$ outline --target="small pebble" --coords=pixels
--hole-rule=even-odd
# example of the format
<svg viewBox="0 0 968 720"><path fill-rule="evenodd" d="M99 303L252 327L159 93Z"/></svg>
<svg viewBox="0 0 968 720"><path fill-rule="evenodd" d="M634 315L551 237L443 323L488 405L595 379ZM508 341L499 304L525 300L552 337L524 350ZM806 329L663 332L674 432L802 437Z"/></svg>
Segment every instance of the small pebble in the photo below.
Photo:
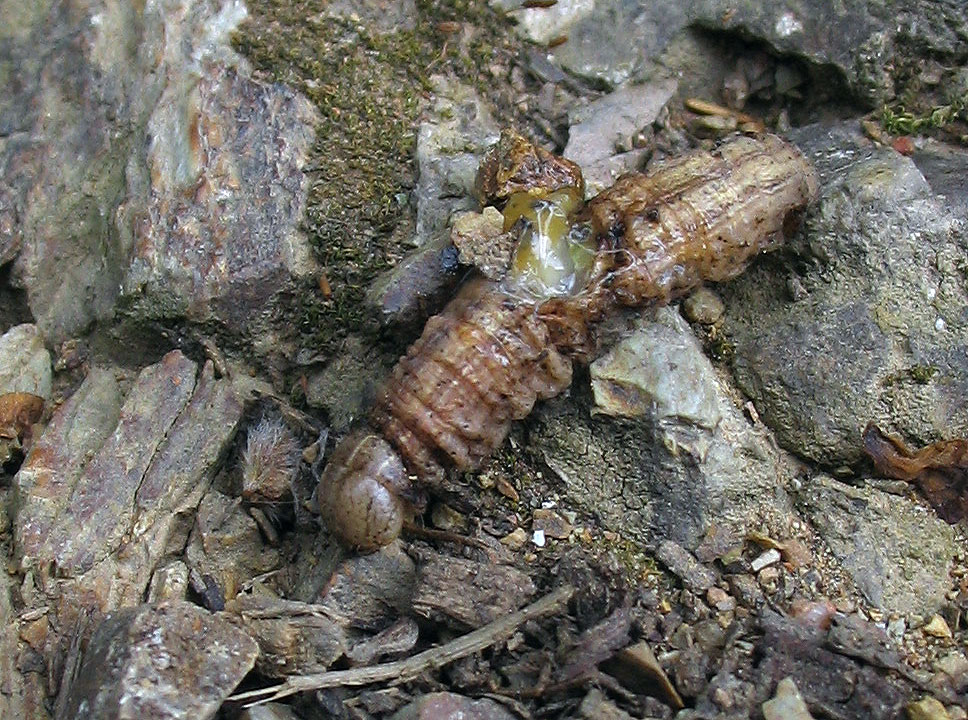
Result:
<svg viewBox="0 0 968 720"><path fill-rule="evenodd" d="M514 550L521 549L527 541L527 533L523 528L519 527L515 529L515 530L501 538L500 542L507 547Z"/></svg>
<svg viewBox="0 0 968 720"><path fill-rule="evenodd" d="M762 708L764 720L814 720L795 683L791 677L786 677L778 683L774 697L763 703Z"/></svg>
<svg viewBox="0 0 968 720"><path fill-rule="evenodd" d="M776 548L771 548L763 553L751 562L751 566L752 570L757 573L761 570L767 567L775 564L779 562L781 558L780 552Z"/></svg>
<svg viewBox="0 0 968 720"><path fill-rule="evenodd" d="M546 539L544 530L539 530L534 531L532 535L532 541L535 546L539 547L544 547L546 543Z"/></svg>
<svg viewBox="0 0 968 720"><path fill-rule="evenodd" d="M952 633L946 621L939 615L935 614L930 619L922 628L924 633L933 637L944 638L952 638Z"/></svg>
<svg viewBox="0 0 968 720"><path fill-rule="evenodd" d="M736 605L736 600L725 591L715 586L708 589L706 596L707 602L718 610L723 612L735 609Z"/></svg>
<svg viewBox="0 0 968 720"><path fill-rule="evenodd" d="M548 537L561 539L568 538L573 528L566 520L554 511L547 509L536 509L533 514L533 526L535 530L540 530Z"/></svg>
<svg viewBox="0 0 968 720"><path fill-rule="evenodd" d="M922 699L908 704L905 709L909 720L950 720L950 716L942 703L930 696L927 696Z"/></svg>
<svg viewBox="0 0 968 720"><path fill-rule="evenodd" d="M720 320L724 313L724 304L717 294L709 288L703 286L692 293L683 301L682 309L687 319L693 322L705 325L713 325Z"/></svg>
<svg viewBox="0 0 968 720"><path fill-rule="evenodd" d="M772 566L763 569L757 576L761 585L769 586L776 582L779 576L779 572L778 568Z"/></svg>

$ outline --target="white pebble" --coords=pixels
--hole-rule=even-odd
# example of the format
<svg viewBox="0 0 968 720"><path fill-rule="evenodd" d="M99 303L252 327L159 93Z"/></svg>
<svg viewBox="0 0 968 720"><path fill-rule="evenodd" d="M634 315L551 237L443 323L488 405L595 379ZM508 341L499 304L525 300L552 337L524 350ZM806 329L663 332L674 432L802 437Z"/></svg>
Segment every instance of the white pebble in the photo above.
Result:
<svg viewBox="0 0 968 720"><path fill-rule="evenodd" d="M776 549L769 549L752 561L751 565L753 572L758 572L764 568L779 562L781 558L780 552Z"/></svg>

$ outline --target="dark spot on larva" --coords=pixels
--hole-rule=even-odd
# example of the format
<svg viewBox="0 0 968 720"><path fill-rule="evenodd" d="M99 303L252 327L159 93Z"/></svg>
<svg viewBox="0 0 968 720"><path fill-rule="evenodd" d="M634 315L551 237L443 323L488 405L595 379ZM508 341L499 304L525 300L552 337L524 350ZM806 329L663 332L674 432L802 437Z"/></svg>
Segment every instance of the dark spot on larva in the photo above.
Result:
<svg viewBox="0 0 968 720"><path fill-rule="evenodd" d="M626 229L625 223L620 220L611 225L605 235L604 242L604 249L609 250L615 250L622 246L622 239L625 235Z"/></svg>

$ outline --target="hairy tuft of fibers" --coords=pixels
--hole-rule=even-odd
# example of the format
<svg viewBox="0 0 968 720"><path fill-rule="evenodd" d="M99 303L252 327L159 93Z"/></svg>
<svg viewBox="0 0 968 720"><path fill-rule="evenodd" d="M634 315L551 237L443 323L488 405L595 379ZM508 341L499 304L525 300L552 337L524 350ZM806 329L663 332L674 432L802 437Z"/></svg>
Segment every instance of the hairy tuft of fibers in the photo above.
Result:
<svg viewBox="0 0 968 720"><path fill-rule="evenodd" d="M242 492L243 498L251 502L266 502L273 503L289 500L292 494L291 481L296 469L301 449L296 438L283 421L277 418L262 417L258 422L250 426L247 433L247 442L243 453Z"/></svg>

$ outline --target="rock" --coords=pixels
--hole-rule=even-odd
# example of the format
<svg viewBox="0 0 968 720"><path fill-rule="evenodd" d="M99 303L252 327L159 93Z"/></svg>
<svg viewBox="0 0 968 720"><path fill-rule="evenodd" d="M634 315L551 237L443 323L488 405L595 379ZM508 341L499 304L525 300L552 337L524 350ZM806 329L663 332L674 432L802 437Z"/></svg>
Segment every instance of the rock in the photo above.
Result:
<svg viewBox="0 0 968 720"><path fill-rule="evenodd" d="M719 379L682 317L668 307L655 313L657 321L639 320L637 329L590 369L597 405L594 418L562 399L538 406L530 438L535 448L566 485L569 501L592 512L607 529L654 546L667 539L688 547L696 547L711 524L742 537L755 516L760 523L765 504L783 527L791 521L789 502L782 488L782 478L793 476L793 466L777 451L761 428L752 427L732 400L731 390ZM634 416L634 420L606 418L603 413Z"/></svg>
<svg viewBox="0 0 968 720"><path fill-rule="evenodd" d="M681 307L685 316L689 321L705 325L715 325L722 317L725 311L725 306L716 292L707 287L702 286L690 294L683 302Z"/></svg>
<svg viewBox="0 0 968 720"><path fill-rule="evenodd" d="M13 392L29 393L46 399L50 399L51 389L52 373L50 356L44 345L44 341L35 325L21 324L10 329L0 337L0 395Z"/></svg>
<svg viewBox="0 0 968 720"><path fill-rule="evenodd" d="M968 361L958 349L968 342L968 323L962 312L968 294L958 260L968 249L968 219L946 200L934 194L912 160L887 149L873 149L849 124L828 129L816 126L802 130L796 138L815 161L821 174L823 196L791 250L798 256L795 280L802 291L792 300L787 286L791 275L760 264L723 289L728 313L724 327L735 347L735 376L781 444L798 454L830 467L857 464L862 458L861 431L870 420L921 445L950 436L952 427L968 426L968 408L959 400L968 389Z"/></svg>
<svg viewBox="0 0 968 720"><path fill-rule="evenodd" d="M917 148L912 158L934 193L945 197L948 202L953 204L959 208L959 215L968 213L968 159L968 150L928 139L924 140Z"/></svg>
<svg viewBox="0 0 968 720"><path fill-rule="evenodd" d="M400 542L395 542L373 553L352 557L334 564L331 557L320 556L316 567L307 568L294 594L297 599L321 605L333 616L344 618L344 622L358 628L381 629L391 623L410 608L416 582L416 568L414 562L403 550Z"/></svg>
<svg viewBox="0 0 968 720"><path fill-rule="evenodd" d="M239 720L301 720L290 705L279 703L267 703L262 705L256 705L243 709L239 716Z"/></svg>
<svg viewBox="0 0 968 720"><path fill-rule="evenodd" d="M474 183L481 157L486 149L499 138L499 129L483 101L471 88L440 76L432 78L435 86L435 99L431 119L421 124L418 133L416 157L419 178L414 193L417 209L416 244L421 245L445 230L450 217L455 211L475 209Z"/></svg>
<svg viewBox="0 0 968 720"><path fill-rule="evenodd" d="M92 370L77 392L57 410L15 477L14 539L17 560L50 608L47 617L52 630L47 643L48 662L62 650L64 638L76 632L77 620L141 602L160 560L184 548L194 513L241 418L243 408L227 379L215 379L211 362L196 376L197 366L177 351L140 373L121 408L117 384L109 371Z"/></svg>
<svg viewBox="0 0 968 720"><path fill-rule="evenodd" d="M919 700L908 704L905 708L908 720L949 720L950 717L943 704L933 697L927 696Z"/></svg>
<svg viewBox="0 0 968 720"><path fill-rule="evenodd" d="M846 647L839 652L825 646L825 634L821 630L805 626L794 620L785 619L768 611L760 618L764 633L755 650L763 655L757 669L757 683L765 684L768 694L784 678L791 677L807 706L830 708L824 712L850 720L866 720L873 717L896 717L912 689L904 681L883 672L883 663L876 667L863 660L854 659L865 655Z"/></svg>
<svg viewBox="0 0 968 720"><path fill-rule="evenodd" d="M750 566L753 572L757 573L764 568L774 564L780 561L781 556L779 551L771 548L752 560Z"/></svg>
<svg viewBox="0 0 968 720"><path fill-rule="evenodd" d="M163 491L168 478L155 474L157 485L147 486L144 482L149 464L193 394L196 367L193 362L177 351L167 354L162 362L143 370L122 407L116 429L85 468L73 490L64 515L51 529L45 545L60 574L79 575L118 549L125 533L132 525L136 496L148 495L147 502L156 499ZM77 533L81 528L91 528L87 533Z"/></svg>
<svg viewBox="0 0 968 720"><path fill-rule="evenodd" d="M67 699L65 717L111 720L136 717L205 719L214 717L221 704L253 666L258 654L258 647L254 640L225 621L183 601L173 601L156 606L129 608L107 616L96 629L87 648L75 683Z"/></svg>
<svg viewBox="0 0 968 720"><path fill-rule="evenodd" d="M670 79L641 85L626 86L569 113L570 126L568 143L563 155L581 166L586 184L586 195L591 196L612 185L617 177L625 172L638 169L636 161L644 159L642 154L624 153L634 164L619 168L610 162L620 146L630 147L632 138L642 129L650 126L677 89L677 81Z"/></svg>
<svg viewBox="0 0 968 720"><path fill-rule="evenodd" d="M97 452L116 427L120 414L122 397L112 372L94 368L75 393L55 411L43 434L36 441L14 480L14 547L22 569L26 570L36 565L42 565L50 560L46 543L54 524L67 507L73 489L90 457Z"/></svg>
<svg viewBox="0 0 968 720"><path fill-rule="evenodd" d="M579 75L615 87L639 75L644 65L658 57L671 38L690 22L689 6L677 2L641 3L634 0L622 0L614 3L595 3L592 10L570 25L567 32L567 42L552 49L552 53L565 69Z"/></svg>
<svg viewBox="0 0 968 720"><path fill-rule="evenodd" d="M871 488L852 487L824 476L817 476L803 490L799 496L807 517L868 600L875 606L891 612L927 615L940 608L949 585L949 573L956 550L956 541L951 527L905 498L895 497Z"/></svg>
<svg viewBox="0 0 968 720"><path fill-rule="evenodd" d="M385 656L404 655L415 647L419 638L419 628L415 620L409 617L402 617L393 624L376 634L362 639L346 651L346 658L355 665L365 665L377 663Z"/></svg>
<svg viewBox="0 0 968 720"><path fill-rule="evenodd" d="M834 69L858 99L873 107L895 97L895 64L917 57L930 64L935 57L957 67L957 49L966 32L966 21L957 0L948 0L931 9L911 1L889 8L867 0L816 3L805 0L776 5L726 0L703 0L686 4L672 1L643 3L633 0L605 3L558 3L554 12L541 8L522 10L510 0L492 2L519 19L518 32L536 42L547 43L551 37L567 37L566 41L550 50L554 57L567 71L615 87L635 77L648 77L659 64L675 73L699 62L677 54L672 46L693 28L757 39L779 56L795 56L817 66ZM712 53L708 42L699 49L707 63ZM843 32L825 32L830 27L842 28ZM788 88L792 82L780 77Z"/></svg>
<svg viewBox="0 0 968 720"><path fill-rule="evenodd" d="M133 6L72 0L52 13L24 13L0 72L18 77L18 92L5 96L0 107L1 135L12 138L0 150L0 164L10 182L3 191L11 229L0 248L0 258L16 257L13 279L27 294L30 310L47 341L56 344L113 315L120 291L125 295L125 312L137 318L213 321L254 343L267 333L277 339L282 325L267 316L266 305L281 305L296 281L314 270L305 239L298 232L307 185L302 165L314 137L315 114L308 102L285 87L253 80L248 66L228 46L228 37L245 15L244 5L226 0Z"/></svg>
<svg viewBox="0 0 968 720"><path fill-rule="evenodd" d="M659 421L678 421L708 430L715 429L721 419L715 377L708 359L703 355L695 339L678 319L666 314L669 324L656 323L644 325L638 332L622 341L590 365L591 383L595 401L594 412L623 417L653 416Z"/></svg>
<svg viewBox="0 0 968 720"><path fill-rule="evenodd" d="M329 617L317 606L265 596L240 594L227 602L225 617L258 643L259 651L256 666L259 672L268 677L279 678L291 675L306 675L324 671L343 655L349 644L345 631L337 621Z"/></svg>
<svg viewBox="0 0 968 720"><path fill-rule="evenodd" d="M451 230L451 239L459 253L460 262L466 265L473 265L486 277L496 280L502 279L507 272L519 240L518 235L513 232L504 232L504 215L493 206L486 206L481 213L463 212L454 215Z"/></svg>
<svg viewBox="0 0 968 720"><path fill-rule="evenodd" d="M160 568L153 573L148 591L148 603L156 604L169 600L186 600L189 584L189 570L186 564L178 559Z"/></svg>
<svg viewBox="0 0 968 720"><path fill-rule="evenodd" d="M461 627L478 628L523 606L537 592L534 584L527 574L511 566L487 564L455 557L429 553L421 558L412 603L413 611L419 616L426 618L445 618L449 621L455 621Z"/></svg>
<svg viewBox="0 0 968 720"><path fill-rule="evenodd" d="M560 539L567 539L573 530L573 525L565 520L562 516L552 510L540 508L534 511L532 516L533 520L533 529L543 531L546 537Z"/></svg>
<svg viewBox="0 0 968 720"><path fill-rule="evenodd" d="M762 705L764 720L813 720L808 707L799 693L795 683L790 676L780 681L777 686L776 693L773 698Z"/></svg>
<svg viewBox="0 0 968 720"><path fill-rule="evenodd" d="M570 28L594 9L596 0L561 0L547 7L524 7L520 0L490 0L491 6L505 11L517 24L517 31L531 41L540 45L546 45L558 38L566 36Z"/></svg>
<svg viewBox="0 0 968 720"><path fill-rule="evenodd" d="M926 635L938 638L952 638L952 632L944 618L937 614L933 614L921 629Z"/></svg>
<svg viewBox="0 0 968 720"><path fill-rule="evenodd" d="M687 551L676 543L667 540L660 545L656 555L659 560L674 574L681 579L686 587L697 593L702 593L711 588L717 580L715 572L702 565Z"/></svg>
<svg viewBox="0 0 968 720"><path fill-rule="evenodd" d="M460 718L464 720L514 720L516 716L507 710L500 704L488 698L473 700L464 696L449 692L438 692L424 695L402 708L391 716L392 720L440 720L446 718Z"/></svg>
<svg viewBox="0 0 968 720"><path fill-rule="evenodd" d="M243 508L239 499L227 496L215 490L209 490L198 504L194 525L184 554L189 567L204 577L211 578L207 584L214 584L224 600L232 599L240 592L244 583L254 577L278 568L282 564L279 551L266 545L256 522Z"/></svg>

